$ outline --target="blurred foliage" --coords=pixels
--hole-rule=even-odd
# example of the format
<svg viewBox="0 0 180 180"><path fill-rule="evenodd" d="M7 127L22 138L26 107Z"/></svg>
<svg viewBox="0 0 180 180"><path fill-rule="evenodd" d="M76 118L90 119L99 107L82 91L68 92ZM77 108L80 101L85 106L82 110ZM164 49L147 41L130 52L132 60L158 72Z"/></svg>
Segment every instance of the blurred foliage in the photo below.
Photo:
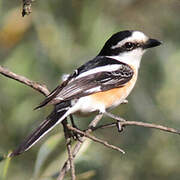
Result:
<svg viewBox="0 0 180 180"><path fill-rule="evenodd" d="M120 115L129 120L143 121L161 124L180 129L179 119L180 115L180 83L178 79L180 75L180 37L179 33L180 29L180 0L174 0L101 0L97 1L87 0L62 0L42 1L38 0L33 3L33 13L25 18L21 18L21 2L0 0L0 64L19 74L23 75L33 80L44 83L51 89L55 88L61 81L62 73L70 73L75 68L92 58L98 53L109 36L115 32L127 29L135 29L143 31L148 35L163 41L163 46L153 49L144 55L139 75L139 79L135 89L128 99L129 103L116 108L113 112ZM179 154L180 140L178 136L154 130L134 127L129 128L119 134L115 128L97 131L96 135L124 149L128 153L124 155L91 142L87 141L82 150L75 160L78 180L92 179L99 180L130 180L151 179L167 180L171 179L178 180L180 176L180 158ZM0 75L0 154L6 154L10 150L15 148L46 116L49 112L51 107L34 112L32 110L44 97L33 90L19 83L4 77ZM62 128L61 125L46 136L46 141L42 144L43 140L27 152L20 156L12 159L7 172L7 161L0 161L0 179L4 177L2 172L6 171L6 179L20 180L27 179L33 179L51 180L55 178L67 155L65 151L65 143L62 134ZM75 118L79 127L85 128L93 117L88 118ZM101 123L108 122L112 120L104 118Z"/></svg>

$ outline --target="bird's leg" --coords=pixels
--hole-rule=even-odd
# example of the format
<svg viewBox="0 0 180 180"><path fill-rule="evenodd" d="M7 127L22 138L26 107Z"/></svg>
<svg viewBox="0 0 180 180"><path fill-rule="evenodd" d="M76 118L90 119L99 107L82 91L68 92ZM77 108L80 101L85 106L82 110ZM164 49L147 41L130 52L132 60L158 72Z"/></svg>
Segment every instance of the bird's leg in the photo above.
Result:
<svg viewBox="0 0 180 180"><path fill-rule="evenodd" d="M104 114L109 117L118 121L122 122L126 121L126 120L120 117L106 111L105 110Z"/></svg>
<svg viewBox="0 0 180 180"><path fill-rule="evenodd" d="M127 121L126 120L122 118L110 113L105 111L106 112L102 113L109 117L113 119L117 120L117 128L120 133L123 129L121 125L121 122Z"/></svg>
<svg viewBox="0 0 180 180"><path fill-rule="evenodd" d="M72 132L72 136L74 140L82 141L79 139L83 136L75 132ZM74 128L79 129L76 125L74 121L73 117L70 113L70 119L71 123Z"/></svg>
<svg viewBox="0 0 180 180"><path fill-rule="evenodd" d="M72 137L72 135L70 131L69 131L67 127L68 121L67 123L67 118L66 118L60 123L62 123L64 130L64 134L66 139Z"/></svg>
<svg viewBox="0 0 180 180"><path fill-rule="evenodd" d="M75 123L73 117L71 113L70 115L70 120L73 127L78 129L78 128Z"/></svg>

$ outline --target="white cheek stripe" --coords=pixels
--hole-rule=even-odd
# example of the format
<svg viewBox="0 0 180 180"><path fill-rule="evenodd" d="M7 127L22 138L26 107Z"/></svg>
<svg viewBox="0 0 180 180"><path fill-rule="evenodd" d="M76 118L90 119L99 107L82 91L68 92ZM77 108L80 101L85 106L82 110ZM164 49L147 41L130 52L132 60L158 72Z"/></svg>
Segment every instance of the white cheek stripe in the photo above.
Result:
<svg viewBox="0 0 180 180"><path fill-rule="evenodd" d="M119 55L115 56L106 56L114 59L115 59L121 62L129 65L135 67L133 68L137 69L139 68L142 56L143 55L145 51L144 51L140 49L135 49L135 50L127 52L125 52L121 54L118 56Z"/></svg>

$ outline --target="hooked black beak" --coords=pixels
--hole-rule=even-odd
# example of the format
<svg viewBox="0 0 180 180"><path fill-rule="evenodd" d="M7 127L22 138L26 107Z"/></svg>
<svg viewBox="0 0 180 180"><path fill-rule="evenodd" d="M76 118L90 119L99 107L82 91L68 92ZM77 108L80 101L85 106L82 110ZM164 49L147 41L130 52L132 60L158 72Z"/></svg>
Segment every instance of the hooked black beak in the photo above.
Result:
<svg viewBox="0 0 180 180"><path fill-rule="evenodd" d="M161 42L155 39L149 39L143 46L144 49L151 48L158 46L162 44Z"/></svg>

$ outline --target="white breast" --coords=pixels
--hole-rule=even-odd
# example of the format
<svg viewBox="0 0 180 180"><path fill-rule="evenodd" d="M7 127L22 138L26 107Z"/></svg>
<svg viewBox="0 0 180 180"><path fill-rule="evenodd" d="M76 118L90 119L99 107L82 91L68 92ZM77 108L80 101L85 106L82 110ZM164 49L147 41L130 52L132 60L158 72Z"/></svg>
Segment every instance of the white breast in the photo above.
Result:
<svg viewBox="0 0 180 180"><path fill-rule="evenodd" d="M125 86L120 88L116 88L106 91L93 94L80 98L71 109L71 113L75 113L77 112L80 114L88 114L92 112L98 111L103 113L104 111L105 113L106 109L115 107L122 103L125 100L132 90L133 89L137 79L137 71L135 70L133 77Z"/></svg>

